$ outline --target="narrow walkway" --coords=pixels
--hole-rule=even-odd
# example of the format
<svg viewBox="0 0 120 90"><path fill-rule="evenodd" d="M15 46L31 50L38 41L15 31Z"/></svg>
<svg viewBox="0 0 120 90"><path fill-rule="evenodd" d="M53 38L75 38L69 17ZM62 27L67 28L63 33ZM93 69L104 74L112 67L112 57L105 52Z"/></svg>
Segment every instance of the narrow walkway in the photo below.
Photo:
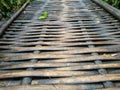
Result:
<svg viewBox="0 0 120 90"><path fill-rule="evenodd" d="M11 25L6 31L2 38L0 38L0 90L92 90L97 89L101 90L103 89L110 90L114 90L120 87L120 69L119 71L120 65L120 22L114 18L108 13L103 9L94 3L90 0L37 0L32 3L26 7L26 9L22 13ZM41 16L44 11L47 11L49 15L46 20L39 20L38 17Z"/></svg>

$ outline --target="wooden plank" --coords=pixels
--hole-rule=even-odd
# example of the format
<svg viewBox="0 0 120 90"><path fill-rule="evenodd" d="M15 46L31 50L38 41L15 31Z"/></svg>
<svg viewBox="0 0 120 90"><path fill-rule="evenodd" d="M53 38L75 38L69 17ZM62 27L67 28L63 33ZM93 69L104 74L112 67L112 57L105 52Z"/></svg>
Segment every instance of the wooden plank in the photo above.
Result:
<svg viewBox="0 0 120 90"><path fill-rule="evenodd" d="M28 39L24 38L26 39L20 39L21 42L34 41L42 40L55 41L59 40L59 38L43 38L37 39L39 38L35 39L37 38L30 39L32 38ZM6 39L2 39L5 41L14 41L16 39L14 38L7 38L9 39L4 40ZM3 40L1 39L0 39L1 41Z"/></svg>
<svg viewBox="0 0 120 90"><path fill-rule="evenodd" d="M5 35L8 37L15 38L15 37L24 38L33 38L37 37L46 38L44 37L48 38L52 38L51 37L55 38L59 38L57 37L61 38L65 35L53 35L55 36L51 35L33 35L35 36L27 35L29 36L25 35L27 36L21 35L11 35L13 36L9 35ZM73 35L70 35L69 38L85 38L86 36L85 35L77 36L76 37L73 33ZM105 36L103 35L93 35L90 37L97 37L95 38L100 37ZM91 34L86 33L89 35Z"/></svg>
<svg viewBox="0 0 120 90"><path fill-rule="evenodd" d="M59 50L57 51L66 50L72 50L74 48L70 47L61 47L47 46L42 46L28 47L14 47L4 46L0 46L0 48L4 49L8 49L6 48L11 49L13 49L10 51L25 51L38 50L47 50L52 51L57 50L55 51Z"/></svg>
<svg viewBox="0 0 120 90"><path fill-rule="evenodd" d="M85 65L79 66L75 66L61 67L54 69L56 70L88 70L101 69L101 68L104 69L102 68L107 69L116 68L120 68L120 64L115 64L111 63L113 64L102 64L92 65L94 64L90 65Z"/></svg>
<svg viewBox="0 0 120 90"><path fill-rule="evenodd" d="M46 61L43 61L43 62L37 62L38 64L41 64L41 66L40 67L45 66L45 67L51 66L51 67L53 66L54 67L56 66L57 67L58 64L58 67L61 67L63 65L63 66L72 66L73 65L74 66L74 65L78 65L79 64L79 65L89 65L90 64L91 65L91 64L94 64L94 62L81 62L81 63L59 63L59 62L56 63L56 62L46 62ZM0 63L0 68L2 68L2 67L12 66L12 65L14 66L14 65L18 65L19 66L20 65L21 66L22 65L23 67L26 67L27 64L29 68L29 64L30 66L34 66L35 63L34 62L29 62L27 61L27 62L25 62L23 61L23 62L2 62L2 63ZM55 63L56 65L54 65ZM25 65L25 66L24 65ZM51 65L52 65L52 66Z"/></svg>
<svg viewBox="0 0 120 90"><path fill-rule="evenodd" d="M48 53L44 54L46 53L42 54L43 53L39 54L29 54L23 55L19 56L21 55L15 56L8 56L1 58L0 57L0 61L15 61L18 60L16 61L21 60L38 59L42 59L40 60L45 59L54 59L50 61L53 62L78 62L87 61L102 60L106 61L113 60L120 60L120 56L113 56L109 55L103 56L105 55L93 56L89 56L75 55L69 55L65 54L67 55L61 54L51 54L53 53L46 54Z"/></svg>
<svg viewBox="0 0 120 90"><path fill-rule="evenodd" d="M39 62L41 63L30 63L20 64L5 66L0 68L1 69L15 69L30 68L47 68L45 67L50 68L57 70L88 70L99 69L103 68L107 69L116 68L120 68L120 64L119 63L117 64L118 63L112 64L100 64L94 65L96 64L86 65L81 65L78 63L43 63Z"/></svg>
<svg viewBox="0 0 120 90"><path fill-rule="evenodd" d="M64 38L66 39L61 39L61 40L65 42L65 41L67 42L71 42L74 41L72 42L83 41L89 41L87 40L99 41L112 40L114 38L81 38L77 39L71 38ZM37 38L33 39L35 38L31 39L32 38L28 39L21 39L19 40L24 42L25 40L26 42L28 41L32 41L36 40L34 41L39 40L49 40L53 41L51 40L55 41L59 40L59 38L45 38L35 39ZM8 41L12 41L16 39L12 38L9 38L6 40L4 40L4 42Z"/></svg>
<svg viewBox="0 0 120 90"><path fill-rule="evenodd" d="M62 78L52 79L38 80L33 80L32 83L35 84L81 84L85 83L83 84L88 83L97 83L101 82L114 81L120 81L120 74L105 74L103 75L96 75L82 76L74 77Z"/></svg>
<svg viewBox="0 0 120 90"><path fill-rule="evenodd" d="M70 55L68 56L69 55L57 54L44 54L40 53L42 54L30 54L20 55L16 55L16 57L14 53L13 55L15 56L8 56L7 58L7 56L3 58L2 57L0 61L7 61L16 60L20 60L25 59L23 60L28 59L38 59L42 58L40 59L45 58L43 59L47 58L45 59L50 58L57 58L55 59L61 58L65 58L70 57Z"/></svg>
<svg viewBox="0 0 120 90"><path fill-rule="evenodd" d="M79 90L82 89L80 90L92 89L103 88L103 86L99 84L91 85L87 84L89 85L85 84L87 85L29 85L15 86L4 87L0 87L0 90Z"/></svg>
<svg viewBox="0 0 120 90"><path fill-rule="evenodd" d="M8 49L6 48L11 49L13 50L7 50L9 51L8 54L5 50L6 54L5 56L9 56L9 54L14 54L14 52L29 51L42 50L40 51L44 50L42 51L49 50L46 52L50 53L49 52L51 53L53 50L53 53L62 54L76 54L77 53L82 54L86 53L99 52L100 53L101 52L105 53L110 52L119 52L120 50L120 48L119 47L113 48L104 48L106 47L100 48L84 48L78 49L80 48L76 49L72 48L74 47L53 47L49 46L51 47L46 46L42 46L30 47L12 47L6 46L8 47L4 46L0 47L0 48L4 49ZM0 53L1 56L5 54L3 53L4 52Z"/></svg>
<svg viewBox="0 0 120 90"><path fill-rule="evenodd" d="M10 44L23 45L53 45L66 46L72 47L75 46L83 46L88 45L86 46L91 45L119 45L120 43L120 42L109 42L111 41L107 42L103 41L96 42L92 42L91 44L91 42L87 42L79 43L81 42L71 43L73 42L69 43L60 41L48 42L35 42L35 41L28 43L29 42L24 43L26 42L22 43L24 42L14 42L16 41L10 42L2 42L1 40L0 44Z"/></svg>
<svg viewBox="0 0 120 90"><path fill-rule="evenodd" d="M49 37L53 35L54 36L60 36L60 37L66 33L67 32L51 32L53 31L49 32L36 32L38 33L34 32L27 32L26 30L26 33L12 32L6 32L6 34L11 34L15 36L19 36L23 35L23 37L29 37L31 35L38 36L38 35L42 36L46 35L44 36L48 35ZM77 35L75 36L80 35L80 36L88 34L91 35L102 34L100 33L93 32L91 33L92 32L84 33L73 33L75 32L68 34L72 36L70 37L76 37L72 35ZM112 35L119 34L120 32L118 31L116 32L108 33L106 34ZM98 37L98 39L96 38L92 39L89 40L100 40ZM86 40L88 39L79 39L81 41ZM105 40L105 39L100 38L102 39L101 40ZM106 41L107 40L109 39L106 39ZM80 31L79 30L79 32L80 32Z"/></svg>
<svg viewBox="0 0 120 90"><path fill-rule="evenodd" d="M23 35L21 34L26 35L32 35L30 34L34 35L32 34L37 35L45 34L52 35L50 34L57 35L64 34L66 32L51 32L53 31L49 32L39 32L41 31L37 32L32 31L34 32L30 31L32 32L28 31L24 32L26 33L13 32L5 32L8 34L16 34Z"/></svg>
<svg viewBox="0 0 120 90"><path fill-rule="evenodd" d="M112 40L114 38L79 38L75 39L69 38L71 39L67 38L69 39L63 39L64 42L70 42L83 41L89 41L87 40L99 41Z"/></svg>
<svg viewBox="0 0 120 90"><path fill-rule="evenodd" d="M16 20L12 23L30 23L32 21L30 20L17 20L19 19Z"/></svg>
<svg viewBox="0 0 120 90"><path fill-rule="evenodd" d="M109 56L98 55L100 56L86 56L74 57L61 59L54 60L51 62L76 62L89 61L101 60L104 61L116 60L120 60L120 56L113 56L115 57L111 56L107 55Z"/></svg>
<svg viewBox="0 0 120 90"><path fill-rule="evenodd" d="M79 49L75 49L73 50L71 49L72 50L62 51L54 52L52 53L65 54L79 54L92 53L101 53L114 52L119 52L120 50L120 48L115 48L117 49L113 48L108 49L106 48L89 48L81 49L83 48ZM108 54L109 56L113 54Z"/></svg>
<svg viewBox="0 0 120 90"><path fill-rule="evenodd" d="M72 66L81 65L78 63L52 63L48 62L46 63L42 62L39 62L35 63L26 63L18 64L8 65L10 64L6 65L8 64L5 65L4 66L5 67L1 67L3 66L2 64L0 64L1 68L0 69L14 69L27 68L31 67L36 68L41 68L45 67L43 68L47 67L49 68L53 67L51 68L56 67L63 67Z"/></svg>
<svg viewBox="0 0 120 90"><path fill-rule="evenodd" d="M50 70L33 70L31 71L14 71L10 72L10 71L2 73L0 73L0 79L12 78L23 77L60 77L73 76L88 75L92 75L97 73L92 71L92 72L87 71L89 72L83 71L64 71Z"/></svg>
<svg viewBox="0 0 120 90"><path fill-rule="evenodd" d="M28 32L42 32L44 28L46 32L61 32L66 32L65 29L57 29L58 30L56 31L56 29L50 29L40 27L42 28L40 29L25 29L27 33ZM102 32L95 32L100 30L99 29L88 29L85 31L94 33L99 34ZM69 31L66 31L72 33L76 32L80 32L82 30L78 29L69 29ZM14 31L18 30L16 31L22 31L24 29L20 29L8 28L8 31L12 31L10 30ZM110 29L106 29L106 31L112 31L110 32L114 31L118 31L116 29L112 28ZM118 22L116 21L118 20L114 20L110 21L106 21L108 23ZM105 21L103 22L104 23L105 23ZM94 22L89 22L92 23ZM103 30L102 28L101 30ZM76 27L75 26L75 28L76 28ZM101 23L102 23L102 22L101 22Z"/></svg>

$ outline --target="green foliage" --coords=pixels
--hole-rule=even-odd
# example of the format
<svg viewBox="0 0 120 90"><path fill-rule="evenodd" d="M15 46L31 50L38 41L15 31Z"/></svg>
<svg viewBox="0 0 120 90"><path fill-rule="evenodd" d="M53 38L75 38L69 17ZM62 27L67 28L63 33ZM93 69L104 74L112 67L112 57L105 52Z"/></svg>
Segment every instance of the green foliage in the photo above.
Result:
<svg viewBox="0 0 120 90"><path fill-rule="evenodd" d="M10 17L12 14L14 12L20 8L27 0L0 0L0 18L5 17Z"/></svg>
<svg viewBox="0 0 120 90"><path fill-rule="evenodd" d="M42 16L39 16L39 19L43 20L48 18L48 12L46 11L44 11Z"/></svg>
<svg viewBox="0 0 120 90"><path fill-rule="evenodd" d="M115 7L120 9L120 0L102 0L104 1Z"/></svg>

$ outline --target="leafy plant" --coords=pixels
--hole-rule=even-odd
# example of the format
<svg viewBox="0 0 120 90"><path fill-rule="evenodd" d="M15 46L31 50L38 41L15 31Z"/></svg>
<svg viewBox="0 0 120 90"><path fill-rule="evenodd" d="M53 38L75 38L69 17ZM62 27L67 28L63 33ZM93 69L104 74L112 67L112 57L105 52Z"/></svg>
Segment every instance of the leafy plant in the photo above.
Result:
<svg viewBox="0 0 120 90"><path fill-rule="evenodd" d="M42 16L39 16L39 19L43 20L48 18L48 12L46 11L44 11Z"/></svg>
<svg viewBox="0 0 120 90"><path fill-rule="evenodd" d="M10 17L12 14L14 12L20 8L27 0L0 0L0 18L3 17ZM31 1L33 0L29 0Z"/></svg>
<svg viewBox="0 0 120 90"><path fill-rule="evenodd" d="M120 0L102 0L113 6L120 9Z"/></svg>

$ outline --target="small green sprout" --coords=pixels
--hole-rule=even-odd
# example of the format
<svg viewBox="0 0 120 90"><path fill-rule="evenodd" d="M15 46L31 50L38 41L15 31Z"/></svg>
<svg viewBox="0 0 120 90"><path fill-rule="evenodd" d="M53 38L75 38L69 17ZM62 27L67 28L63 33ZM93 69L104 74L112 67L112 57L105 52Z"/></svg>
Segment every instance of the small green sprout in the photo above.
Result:
<svg viewBox="0 0 120 90"><path fill-rule="evenodd" d="M46 11L44 11L42 16L39 16L39 19L43 20L48 18L48 12Z"/></svg>

